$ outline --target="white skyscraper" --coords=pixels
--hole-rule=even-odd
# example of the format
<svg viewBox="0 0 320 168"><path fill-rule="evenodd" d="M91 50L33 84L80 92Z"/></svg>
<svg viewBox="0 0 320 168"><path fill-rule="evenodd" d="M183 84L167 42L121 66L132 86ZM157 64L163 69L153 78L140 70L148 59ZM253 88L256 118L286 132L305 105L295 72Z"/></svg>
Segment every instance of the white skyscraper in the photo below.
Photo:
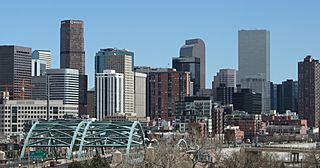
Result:
<svg viewBox="0 0 320 168"><path fill-rule="evenodd" d="M37 50L33 51L32 55L32 59L37 59L42 60L46 62L46 69L51 69L52 61L51 62L52 58L52 55L50 50Z"/></svg>
<svg viewBox="0 0 320 168"><path fill-rule="evenodd" d="M46 84L49 88L49 94L50 100L63 100L64 105L65 104L74 104L78 105L79 103L79 71L75 69L48 69L47 72L47 79L50 83Z"/></svg>
<svg viewBox="0 0 320 168"><path fill-rule="evenodd" d="M98 120L102 120L107 116L113 116L120 113L123 113L124 107L124 78L123 74L119 73L116 73L115 70L104 70L104 72L102 73L96 73L96 116Z"/></svg>
<svg viewBox="0 0 320 168"><path fill-rule="evenodd" d="M238 62L237 83L241 85L242 88L249 88L254 90L258 93L262 93L262 113L270 113L270 32L267 30L240 30L238 33ZM257 87L260 88L262 89L257 89ZM258 84L262 86L257 86Z"/></svg>
<svg viewBox="0 0 320 168"><path fill-rule="evenodd" d="M124 113L128 114L130 113L134 113L134 74L133 70L134 60L134 53L126 49L108 48L106 49L102 49L98 52L96 53L95 62L95 72L97 73L101 73L106 69L111 69L116 71L116 73L120 73L123 74L124 80L124 110L123 108Z"/></svg>

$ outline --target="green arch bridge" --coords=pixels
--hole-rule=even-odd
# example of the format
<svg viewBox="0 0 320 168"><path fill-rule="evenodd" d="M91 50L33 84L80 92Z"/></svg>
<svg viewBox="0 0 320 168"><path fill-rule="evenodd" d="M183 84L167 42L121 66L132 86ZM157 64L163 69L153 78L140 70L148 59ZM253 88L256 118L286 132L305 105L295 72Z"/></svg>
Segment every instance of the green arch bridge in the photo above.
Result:
<svg viewBox="0 0 320 168"><path fill-rule="evenodd" d="M125 155L129 156L132 152L136 152L145 147L144 138L145 140L144 132L141 125L138 121L116 122L84 120L56 120L52 121L38 121L33 124L26 136L23 147L21 151L20 158L22 159L26 157L29 150L42 150L49 151L64 150L66 159L72 159L76 153L77 158L80 159L84 150L93 149L97 152L99 151L103 154L107 149L120 148L125 151Z"/></svg>

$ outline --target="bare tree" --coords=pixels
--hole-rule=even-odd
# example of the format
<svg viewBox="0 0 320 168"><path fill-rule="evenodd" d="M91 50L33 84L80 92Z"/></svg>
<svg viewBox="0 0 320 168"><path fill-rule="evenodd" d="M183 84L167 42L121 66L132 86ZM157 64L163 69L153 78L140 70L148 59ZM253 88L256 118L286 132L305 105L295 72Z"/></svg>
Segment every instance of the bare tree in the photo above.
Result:
<svg viewBox="0 0 320 168"><path fill-rule="evenodd" d="M224 166L222 167L231 168L270 168L275 167L273 168L280 167L281 167L281 163L280 161L276 159L276 155L274 155L266 153L259 153L253 154L245 153L241 151L237 152L234 152L228 156L225 156L224 161L223 160Z"/></svg>

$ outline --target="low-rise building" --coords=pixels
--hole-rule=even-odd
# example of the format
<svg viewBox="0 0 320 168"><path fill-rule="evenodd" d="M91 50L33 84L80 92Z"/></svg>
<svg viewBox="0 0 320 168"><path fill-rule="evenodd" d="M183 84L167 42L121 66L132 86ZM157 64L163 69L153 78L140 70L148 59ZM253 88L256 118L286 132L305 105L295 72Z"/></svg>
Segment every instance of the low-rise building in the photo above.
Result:
<svg viewBox="0 0 320 168"><path fill-rule="evenodd" d="M229 127L225 128L224 133L225 142L230 143L239 143L243 142L244 136L244 131L241 131L239 127L240 126L227 126Z"/></svg>
<svg viewBox="0 0 320 168"><path fill-rule="evenodd" d="M7 100L0 104L0 135L5 135L7 136L23 134L25 132L24 128L25 124L30 121L37 120L42 120L40 119L47 120L47 100ZM49 103L50 108L49 109L49 119L63 119L65 115L72 116L78 116L78 104L64 104L62 100L50 100Z"/></svg>
<svg viewBox="0 0 320 168"><path fill-rule="evenodd" d="M225 127L230 126L239 126L240 131L244 131L244 135L246 139L256 140L255 139L259 133L262 133L264 128L263 127L264 125L261 119L261 115L257 114L248 114L247 112L241 111L234 111L233 113L225 115L224 120Z"/></svg>

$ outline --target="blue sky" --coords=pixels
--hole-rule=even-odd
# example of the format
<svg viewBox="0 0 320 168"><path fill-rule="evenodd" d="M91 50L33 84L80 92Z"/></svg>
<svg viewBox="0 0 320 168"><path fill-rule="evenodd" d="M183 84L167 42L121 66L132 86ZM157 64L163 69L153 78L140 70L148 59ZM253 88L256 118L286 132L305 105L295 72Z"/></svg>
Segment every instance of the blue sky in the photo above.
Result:
<svg viewBox="0 0 320 168"><path fill-rule="evenodd" d="M226 0L222 1L204 0L163 0L159 1L145 0L88 1L62 0L35 0L25 1L11 0L1 2L0 15L0 45L11 44L26 46L35 49L51 49L53 53L53 67L59 68L59 37L60 21L64 19L80 19L85 21L85 28L86 71L89 76L89 86L93 87L94 65L94 56L99 49L109 47L126 48L135 52L135 65L149 65L155 67L168 67L168 62L171 67L171 58L179 55L179 49L183 44L185 39L192 38L202 38L206 44L206 58L207 64L206 74L207 87L211 86L212 77L220 68L237 68L237 32L241 29L269 29L271 36L271 80L277 83L288 78L297 79L297 62L303 59L308 54L320 59L320 14L319 9L320 1L278 0L261 1L247 0L236 1Z"/></svg>

